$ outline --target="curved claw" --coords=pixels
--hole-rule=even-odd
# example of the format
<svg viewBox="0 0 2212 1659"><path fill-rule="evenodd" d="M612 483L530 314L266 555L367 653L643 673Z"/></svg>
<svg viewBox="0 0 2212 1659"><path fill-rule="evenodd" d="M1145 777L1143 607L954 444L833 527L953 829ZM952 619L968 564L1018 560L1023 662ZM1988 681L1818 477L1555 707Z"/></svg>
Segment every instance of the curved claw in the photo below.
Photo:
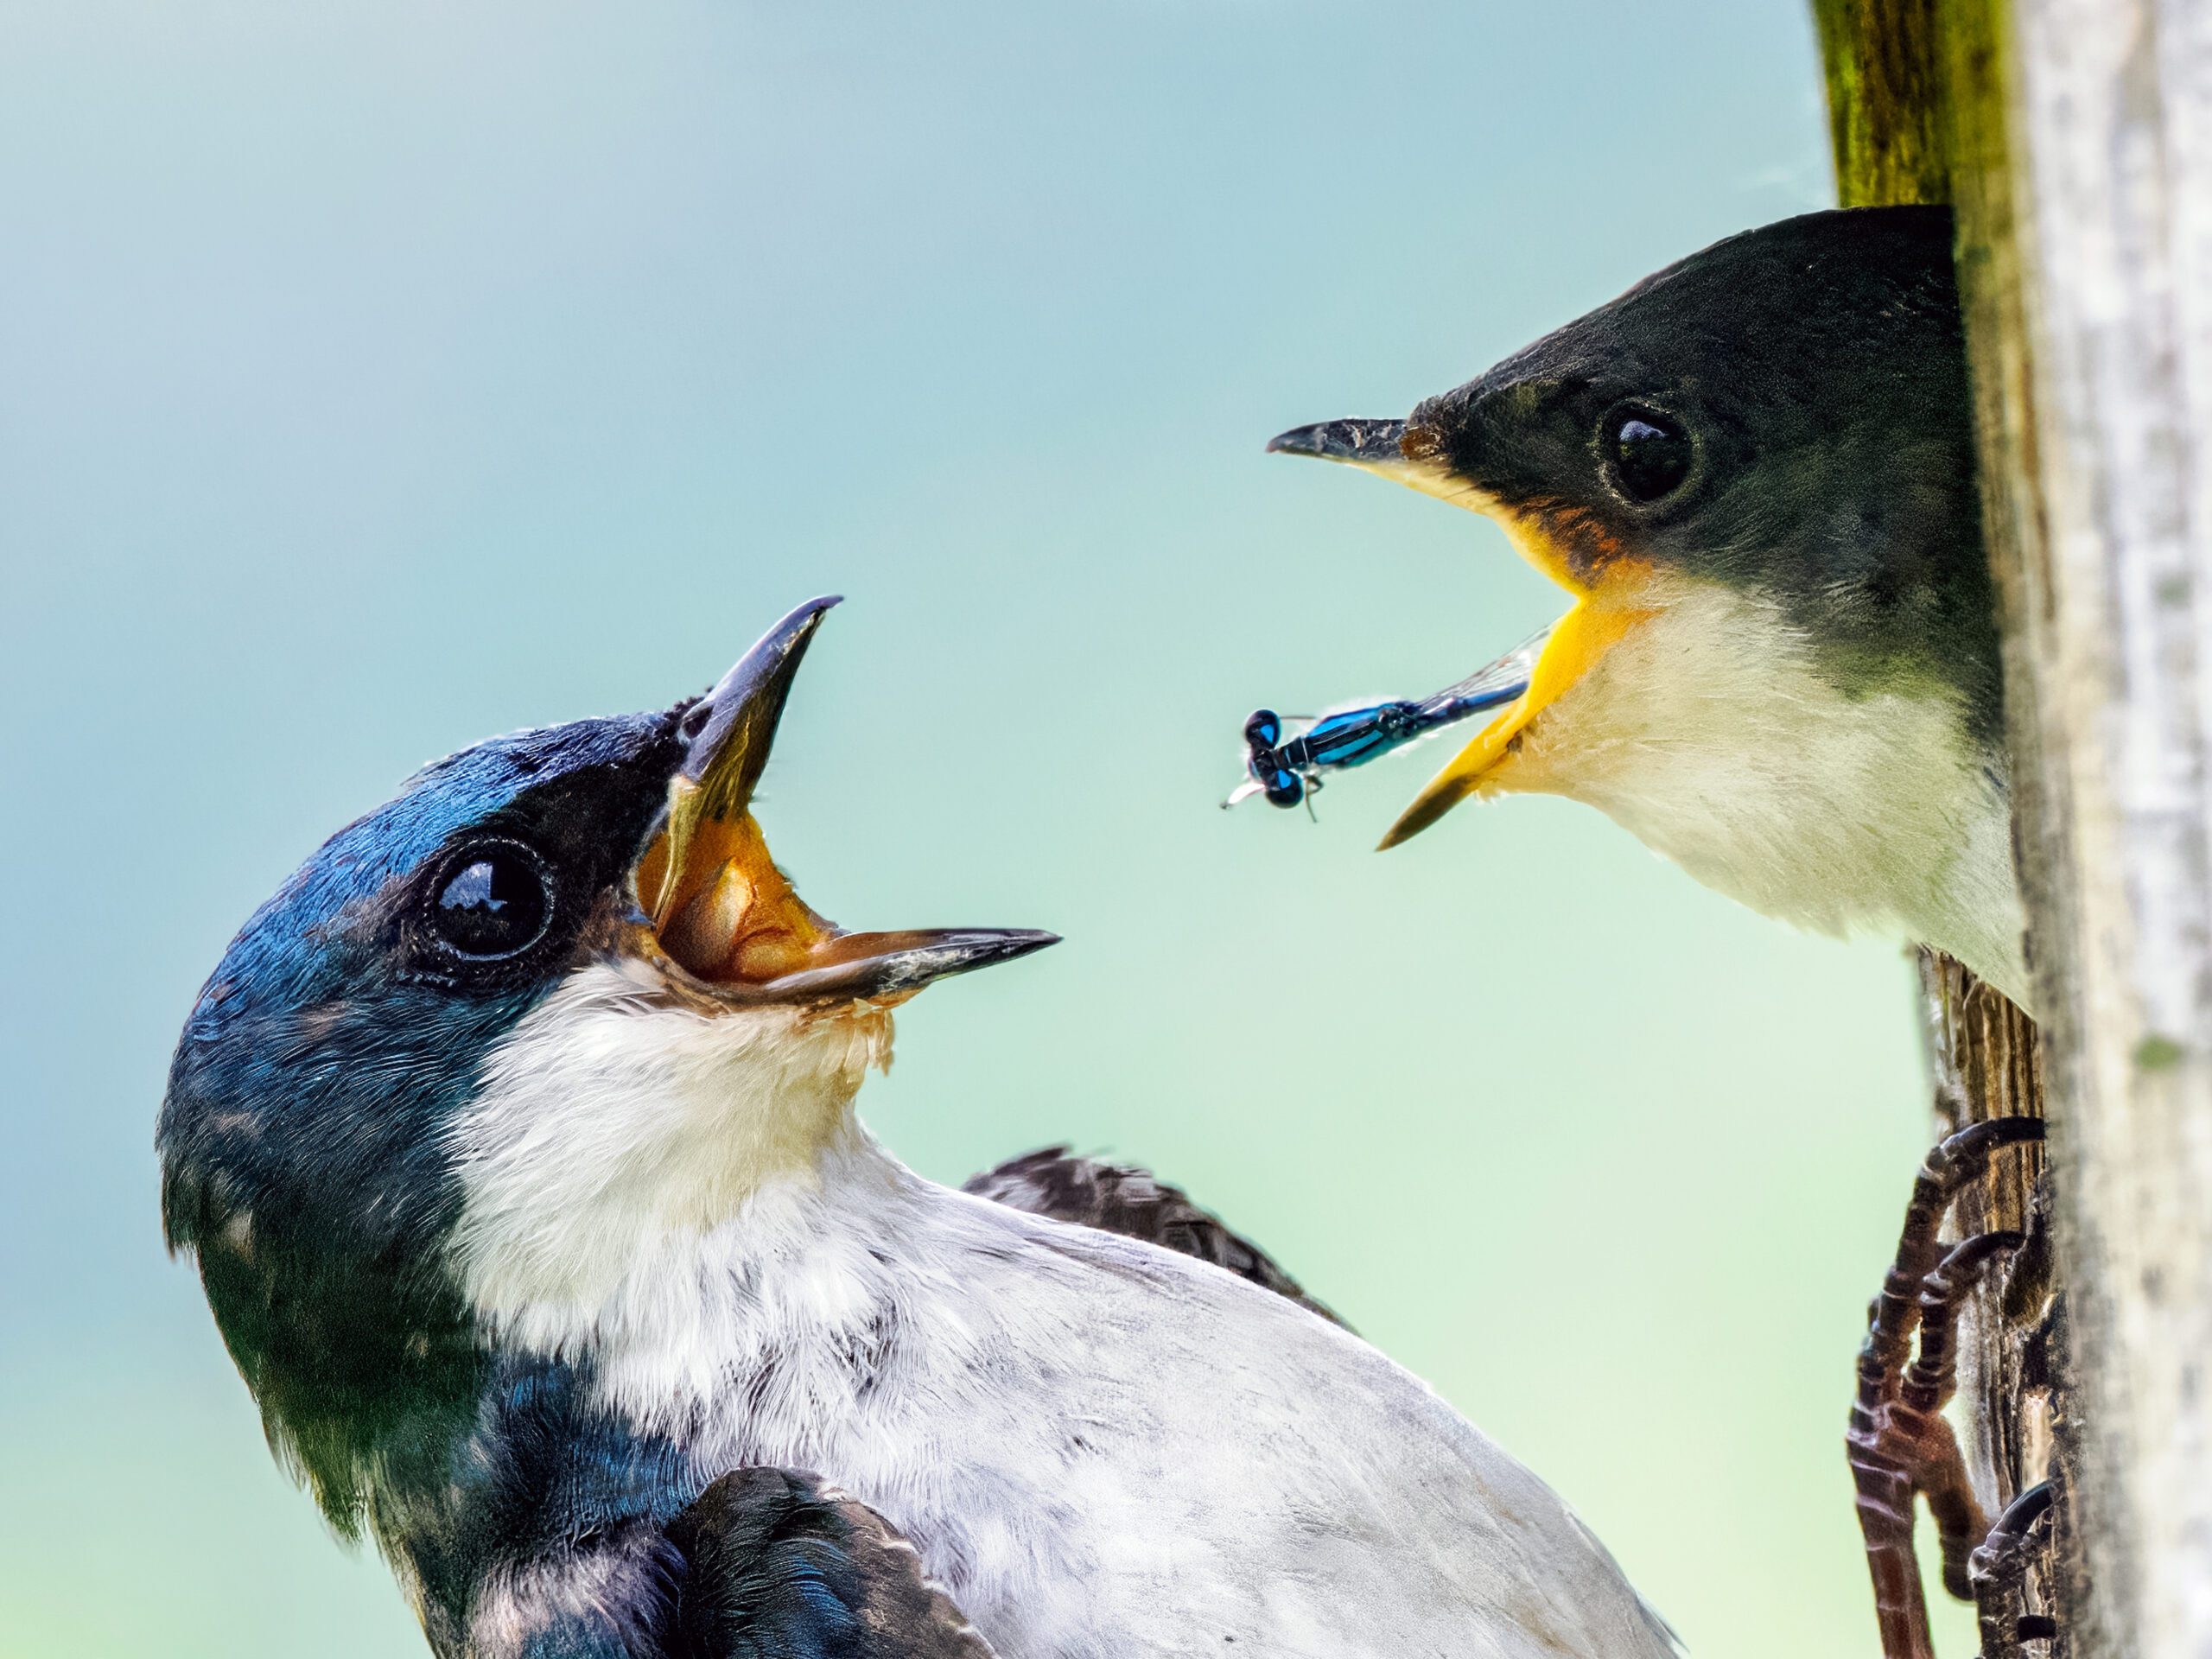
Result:
<svg viewBox="0 0 2212 1659"><path fill-rule="evenodd" d="M2059 1632L2056 1621L2044 1615L2021 1612L2020 1603L2031 1554L2038 1528L2053 1515L2056 1497L2055 1484L2048 1479L2018 1494L1992 1526L1983 1543L1973 1551L1967 1572L1982 1636L1984 1659L2015 1659L2022 1643L2054 1638Z"/></svg>

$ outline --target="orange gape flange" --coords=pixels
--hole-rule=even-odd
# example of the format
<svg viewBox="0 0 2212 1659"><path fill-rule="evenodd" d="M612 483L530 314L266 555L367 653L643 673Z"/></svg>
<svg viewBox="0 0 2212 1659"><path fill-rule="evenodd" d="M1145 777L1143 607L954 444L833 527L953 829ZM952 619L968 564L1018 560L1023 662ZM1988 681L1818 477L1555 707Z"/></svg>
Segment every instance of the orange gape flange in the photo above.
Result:
<svg viewBox="0 0 2212 1659"><path fill-rule="evenodd" d="M1454 804L1481 789L1484 777L1514 752L1522 734L1549 704L1564 696L1624 636L1654 613L1637 601L1652 573L1649 564L1628 556L1580 516L1478 505L1497 522L1522 558L1573 596L1575 602L1551 629L1522 697L1499 712L1424 788L1387 831L1380 844L1384 849L1399 844L1440 820Z"/></svg>

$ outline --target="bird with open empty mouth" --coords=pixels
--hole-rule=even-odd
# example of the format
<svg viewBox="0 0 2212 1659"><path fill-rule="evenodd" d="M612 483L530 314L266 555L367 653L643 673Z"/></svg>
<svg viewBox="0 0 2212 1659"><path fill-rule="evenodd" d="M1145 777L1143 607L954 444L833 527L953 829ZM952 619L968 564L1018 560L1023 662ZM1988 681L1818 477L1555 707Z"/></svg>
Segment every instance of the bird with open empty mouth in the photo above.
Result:
<svg viewBox="0 0 2212 1659"><path fill-rule="evenodd" d="M208 1300L276 1447L341 1532L370 1536L389 1558L440 1656L852 1656L854 1659L1072 1659L1111 1654L1658 1659L1673 1643L1592 1535L1542 1483L1171 1189L1031 1159L1000 1173L1003 1204L921 1180L867 1133L853 1108L865 1071L889 1058L894 1010L937 979L1020 957L1055 941L1027 929L842 930L803 902L771 857L752 803L795 671L830 601L792 612L702 700L491 740L434 766L324 846L247 924L206 986L176 1050L159 1135L168 1236L196 1258ZM1183 1236L1211 1261L1031 1210L1064 1208Z"/></svg>

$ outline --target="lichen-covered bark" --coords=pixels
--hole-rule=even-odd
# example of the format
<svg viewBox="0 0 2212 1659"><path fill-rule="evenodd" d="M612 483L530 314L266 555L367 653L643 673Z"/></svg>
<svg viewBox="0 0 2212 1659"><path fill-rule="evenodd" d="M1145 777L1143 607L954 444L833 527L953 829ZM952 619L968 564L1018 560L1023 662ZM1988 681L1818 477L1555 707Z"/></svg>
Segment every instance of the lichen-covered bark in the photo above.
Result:
<svg viewBox="0 0 2212 1659"><path fill-rule="evenodd" d="M1840 206L1852 207L1949 201L1949 162L1936 0L1815 0L1814 10L1822 47L1832 142Z"/></svg>

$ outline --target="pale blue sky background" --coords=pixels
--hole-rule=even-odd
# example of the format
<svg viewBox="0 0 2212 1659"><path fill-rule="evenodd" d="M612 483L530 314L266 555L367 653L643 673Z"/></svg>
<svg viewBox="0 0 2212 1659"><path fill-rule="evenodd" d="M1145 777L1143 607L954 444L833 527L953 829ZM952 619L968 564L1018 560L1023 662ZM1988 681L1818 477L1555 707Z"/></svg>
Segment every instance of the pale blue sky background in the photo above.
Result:
<svg viewBox="0 0 2212 1659"><path fill-rule="evenodd" d="M1268 435L1316 417L1398 411L1715 236L1825 202L1829 191L1809 24L1796 6L1108 0L995 5L14 0L0 14L0 861L12 947L0 957L0 1654L406 1656L420 1643L380 1567L342 1554L270 1462L188 1271L161 1255L149 1135L169 1046L192 995L238 922L319 840L424 759L512 726L664 702L709 680L772 616L815 591L844 591L791 713L763 817L814 903L847 922L1049 925L1069 943L1037 961L933 991L904 1016L898 1070L863 1096L868 1118L925 1172L945 1178L1054 1138L1147 1160L1222 1211L1570 1496L1701 1656L1863 1656L1874 1638L1840 1447L1853 1347L1926 1131L1905 972L1893 948L1804 940L1707 895L1589 810L1535 799L1466 813L1388 858L1366 850L1434 756L1357 775L1303 816L1217 812L1247 709L1433 688L1516 640L1560 607L1484 523L1345 471L1262 456Z"/></svg>

